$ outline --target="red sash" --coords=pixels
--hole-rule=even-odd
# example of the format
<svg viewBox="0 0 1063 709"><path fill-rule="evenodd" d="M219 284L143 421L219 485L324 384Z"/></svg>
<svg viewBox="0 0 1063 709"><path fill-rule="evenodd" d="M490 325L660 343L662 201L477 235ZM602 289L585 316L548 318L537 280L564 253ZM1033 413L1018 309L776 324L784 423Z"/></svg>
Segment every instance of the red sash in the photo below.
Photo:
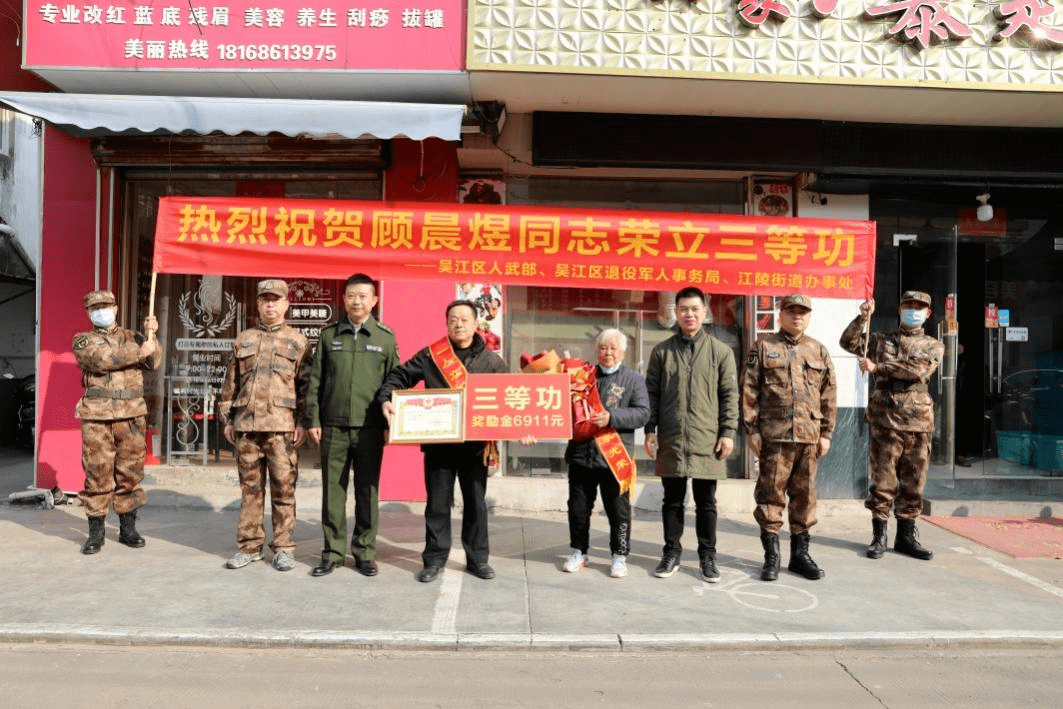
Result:
<svg viewBox="0 0 1063 709"><path fill-rule="evenodd" d="M451 389L464 390L468 372L454 351L448 336L445 336L428 348L433 362L437 367ZM485 447L484 454L484 462L489 467L496 467L499 461L497 441L488 441Z"/></svg>
<svg viewBox="0 0 1063 709"><path fill-rule="evenodd" d="M636 478L636 465L615 429L597 427L590 420L595 414L606 411L597 392L596 377L596 370L594 366L581 360L570 359L563 361L570 375L572 395L574 440L578 441L593 438L614 477L619 484L621 494L632 491Z"/></svg>
<svg viewBox="0 0 1063 709"><path fill-rule="evenodd" d="M454 351L448 337L444 336L443 338L430 346L430 352L433 361L447 382L449 387L453 389L464 389L467 371Z"/></svg>
<svg viewBox="0 0 1063 709"><path fill-rule="evenodd" d="M625 494L633 489L636 479L636 465L615 429L607 428L601 430L593 437L610 470L620 485L620 493Z"/></svg>

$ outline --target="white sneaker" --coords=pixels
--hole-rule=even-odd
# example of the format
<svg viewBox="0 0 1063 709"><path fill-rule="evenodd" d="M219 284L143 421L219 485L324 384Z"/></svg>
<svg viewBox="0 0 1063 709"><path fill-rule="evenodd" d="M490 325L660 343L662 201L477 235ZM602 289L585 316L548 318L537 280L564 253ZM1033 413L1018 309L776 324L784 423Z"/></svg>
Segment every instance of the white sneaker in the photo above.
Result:
<svg viewBox="0 0 1063 709"><path fill-rule="evenodd" d="M272 562L273 568L279 571L291 571L295 566L295 561L294 557L290 552L282 550L277 552L274 556Z"/></svg>
<svg viewBox="0 0 1063 709"><path fill-rule="evenodd" d="M622 578L627 576L628 572L626 561L626 557L622 555L618 555L614 554L612 558L612 563L610 571L610 576L613 578Z"/></svg>
<svg viewBox="0 0 1063 709"><path fill-rule="evenodd" d="M566 572L573 573L588 566L588 556L585 554L578 550L574 549L571 555L564 563L561 569Z"/></svg>
<svg viewBox="0 0 1063 709"><path fill-rule="evenodd" d="M226 563L226 567L230 569L237 569L245 567L254 562L259 561L263 558L262 550L250 553L239 551L232 556Z"/></svg>

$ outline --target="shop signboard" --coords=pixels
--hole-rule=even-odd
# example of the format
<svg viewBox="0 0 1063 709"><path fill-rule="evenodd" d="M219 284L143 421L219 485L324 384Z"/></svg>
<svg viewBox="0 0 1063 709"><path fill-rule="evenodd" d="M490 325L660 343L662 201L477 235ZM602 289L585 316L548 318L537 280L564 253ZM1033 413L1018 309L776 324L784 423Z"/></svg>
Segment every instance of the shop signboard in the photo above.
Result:
<svg viewBox="0 0 1063 709"><path fill-rule="evenodd" d="M813 297L864 299L872 297L875 253L875 223L861 220L746 216L693 213L470 204L167 196L160 198L153 265L156 272L265 277L282 271L286 277L346 278L353 262L380 278L445 280L497 284L670 291L692 284L709 293L780 295L801 291Z"/></svg>
<svg viewBox="0 0 1063 709"><path fill-rule="evenodd" d="M111 0L73 4L28 0L25 13L24 65L28 68L172 70L279 70L318 71L385 70L461 71L463 55L464 4L459 0L434 0L426 5L408 0L378 0L371 4L293 1L223 0L205 5L194 3L133 4Z"/></svg>

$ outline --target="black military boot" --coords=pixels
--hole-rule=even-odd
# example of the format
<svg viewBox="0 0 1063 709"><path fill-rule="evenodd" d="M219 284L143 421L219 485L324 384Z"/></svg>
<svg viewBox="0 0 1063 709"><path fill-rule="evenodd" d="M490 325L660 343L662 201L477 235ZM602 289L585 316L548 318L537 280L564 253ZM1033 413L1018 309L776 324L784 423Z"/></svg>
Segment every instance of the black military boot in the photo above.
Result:
<svg viewBox="0 0 1063 709"><path fill-rule="evenodd" d="M923 547L918 541L914 519L905 519L897 518L897 532L895 540L894 549L896 552L908 555L921 560L929 560L933 557L933 552Z"/></svg>
<svg viewBox="0 0 1063 709"><path fill-rule="evenodd" d="M881 520L876 518L872 518L873 530L873 538L866 550L867 557L874 559L881 559L888 545L887 532L887 520Z"/></svg>
<svg viewBox="0 0 1063 709"><path fill-rule="evenodd" d="M817 580L825 577L825 571L821 570L811 558L809 552L810 535L806 532L799 534L791 534L791 554L788 569L810 580Z"/></svg>
<svg viewBox="0 0 1063 709"><path fill-rule="evenodd" d="M764 563L761 573L761 579L765 581L775 581L778 577L780 566L780 547L778 534L773 534L768 532L762 531L760 536L764 551Z"/></svg>
<svg viewBox="0 0 1063 709"><path fill-rule="evenodd" d="M138 533L135 526L136 518L136 511L133 511L119 515L120 528L119 537L119 542L129 547L138 548L144 547L146 543L144 538Z"/></svg>
<svg viewBox="0 0 1063 709"><path fill-rule="evenodd" d="M81 548L81 552L86 555L98 553L105 541L105 528L104 524L105 520L104 516L88 517L89 533L87 538Z"/></svg>

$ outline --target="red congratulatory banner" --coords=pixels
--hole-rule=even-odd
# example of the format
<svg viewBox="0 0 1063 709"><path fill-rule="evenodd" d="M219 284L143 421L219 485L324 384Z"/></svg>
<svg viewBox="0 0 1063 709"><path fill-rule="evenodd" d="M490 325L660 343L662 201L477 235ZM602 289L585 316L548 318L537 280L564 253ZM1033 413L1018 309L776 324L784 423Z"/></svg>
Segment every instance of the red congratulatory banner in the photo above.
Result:
<svg viewBox="0 0 1063 709"><path fill-rule="evenodd" d="M500 284L632 289L669 291L693 284L710 293L782 295L800 290L810 296L861 299L872 297L875 249L875 224L869 221L808 219L688 213L466 204L168 196L160 198L153 265L156 272L262 277L309 277L342 279L359 270L379 279L487 280Z"/></svg>

